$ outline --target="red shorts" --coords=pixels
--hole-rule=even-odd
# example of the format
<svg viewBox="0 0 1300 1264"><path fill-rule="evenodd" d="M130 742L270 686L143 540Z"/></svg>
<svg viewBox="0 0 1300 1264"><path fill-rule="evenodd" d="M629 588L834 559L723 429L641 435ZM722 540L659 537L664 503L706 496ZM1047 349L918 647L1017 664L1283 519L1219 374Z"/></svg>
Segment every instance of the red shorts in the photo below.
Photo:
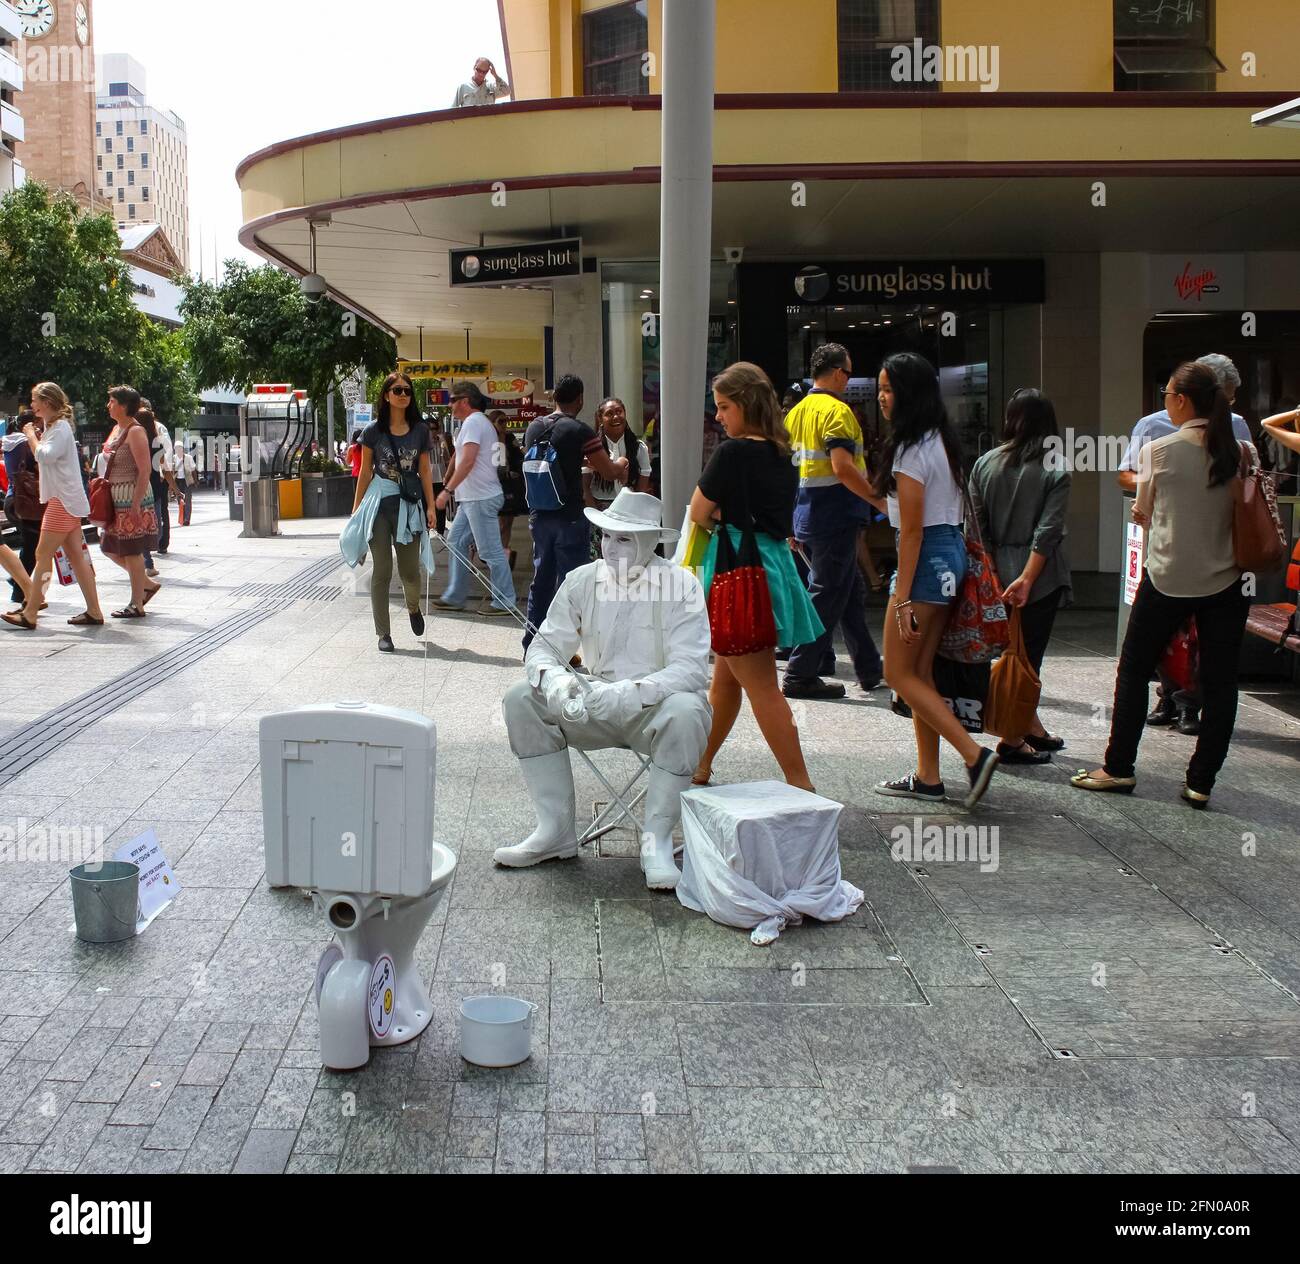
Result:
<svg viewBox="0 0 1300 1264"><path fill-rule="evenodd" d="M80 520L69 513L58 498L51 498L46 505L41 525L41 530L53 534L64 534L80 528Z"/></svg>

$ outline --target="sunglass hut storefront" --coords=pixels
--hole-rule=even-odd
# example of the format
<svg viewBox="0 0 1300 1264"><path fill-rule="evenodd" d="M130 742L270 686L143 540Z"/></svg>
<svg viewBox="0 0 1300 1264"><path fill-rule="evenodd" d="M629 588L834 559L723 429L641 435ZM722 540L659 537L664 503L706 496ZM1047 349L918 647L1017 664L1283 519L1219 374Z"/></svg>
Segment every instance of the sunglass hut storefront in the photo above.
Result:
<svg viewBox="0 0 1300 1264"><path fill-rule="evenodd" d="M1045 269L1042 259L941 259L741 264L737 270L740 357L761 364L782 394L806 389L811 351L824 342L843 344L852 358L853 379L847 395L868 434L880 433L875 384L882 362L893 353L910 350L924 356L938 370L944 396L969 462L998 442L1002 404L1015 388L1040 382Z"/></svg>

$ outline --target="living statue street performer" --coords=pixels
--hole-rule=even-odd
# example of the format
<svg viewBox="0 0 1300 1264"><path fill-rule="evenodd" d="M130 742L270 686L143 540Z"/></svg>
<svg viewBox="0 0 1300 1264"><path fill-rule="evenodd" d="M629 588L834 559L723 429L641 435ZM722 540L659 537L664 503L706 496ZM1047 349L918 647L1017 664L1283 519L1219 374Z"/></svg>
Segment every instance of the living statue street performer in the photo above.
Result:
<svg viewBox="0 0 1300 1264"><path fill-rule="evenodd" d="M526 679L507 690L502 703L511 747L518 759L537 813L538 827L524 842L496 850L494 858L501 865L518 868L576 856L575 791L568 746L589 750L625 748L650 757L640 861L649 889L673 890L680 876L673 857L672 834L681 814L681 798L705 749L712 720L708 696L710 629L702 588L690 572L654 555L656 545L676 539L678 532L663 529L659 499L624 488L605 511L586 508L586 516L601 532L602 560L575 569L565 578L525 659ZM584 681L569 665L579 654Z"/></svg>

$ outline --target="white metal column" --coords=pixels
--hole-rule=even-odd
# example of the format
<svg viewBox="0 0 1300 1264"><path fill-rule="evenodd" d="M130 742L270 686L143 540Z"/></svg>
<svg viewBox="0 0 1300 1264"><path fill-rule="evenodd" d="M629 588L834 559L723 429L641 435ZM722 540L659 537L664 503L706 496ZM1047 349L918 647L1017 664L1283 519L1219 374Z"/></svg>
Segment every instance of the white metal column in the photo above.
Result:
<svg viewBox="0 0 1300 1264"><path fill-rule="evenodd" d="M715 71L715 0L663 0L661 210L660 267L661 296L660 317L661 364L660 415L661 482L665 525L679 524L699 476L702 455L709 303L712 216L713 106Z"/></svg>

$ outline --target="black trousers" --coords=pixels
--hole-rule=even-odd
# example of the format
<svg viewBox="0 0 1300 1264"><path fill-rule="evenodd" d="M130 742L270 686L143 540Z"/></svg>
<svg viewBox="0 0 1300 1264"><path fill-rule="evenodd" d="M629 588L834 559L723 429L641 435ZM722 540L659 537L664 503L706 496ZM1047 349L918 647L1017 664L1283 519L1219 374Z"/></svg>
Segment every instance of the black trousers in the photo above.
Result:
<svg viewBox="0 0 1300 1264"><path fill-rule="evenodd" d="M1027 655L1036 672L1041 673L1041 668L1061 599L1061 589L1059 588L1046 596L1025 605L1020 611L1021 628Z"/></svg>
<svg viewBox="0 0 1300 1264"><path fill-rule="evenodd" d="M150 480L154 496L159 526L159 539L158 552L165 553L169 550L170 540L169 486L164 478L156 471L151 473Z"/></svg>
<svg viewBox="0 0 1300 1264"><path fill-rule="evenodd" d="M1238 662L1250 603L1237 581L1210 597L1178 598L1162 595L1144 574L1132 608L1118 666L1111 732L1104 765L1107 774L1117 777L1132 777L1148 704L1148 684L1157 663L1178 626L1191 615L1196 617L1200 647L1202 708L1201 730L1187 770L1187 787L1199 793L1209 794L1228 753L1238 704L1237 681Z"/></svg>
<svg viewBox="0 0 1300 1264"><path fill-rule="evenodd" d="M36 553L40 534L40 520L32 522L18 520L18 529L20 542L19 555L21 563L30 576L35 570ZM11 594L14 601L23 602L23 594L16 584L10 580Z"/></svg>

